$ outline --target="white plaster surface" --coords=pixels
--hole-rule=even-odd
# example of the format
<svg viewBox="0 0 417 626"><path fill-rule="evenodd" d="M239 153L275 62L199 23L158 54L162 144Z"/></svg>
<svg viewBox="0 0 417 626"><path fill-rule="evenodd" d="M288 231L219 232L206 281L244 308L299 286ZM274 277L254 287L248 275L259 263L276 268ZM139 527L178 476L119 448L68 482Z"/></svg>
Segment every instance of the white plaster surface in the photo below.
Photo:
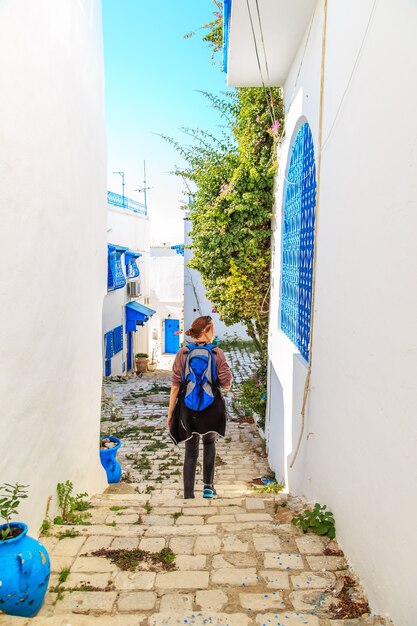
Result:
<svg viewBox="0 0 417 626"><path fill-rule="evenodd" d="M140 281L141 289L141 296L137 298L131 298L128 294L128 286L106 293L103 304L103 335L118 326L123 325L123 336L124 346L123 350L112 357L112 375L125 375L127 370L127 337L125 331L125 311L124 307L128 302L135 301L150 306L149 299L149 258L150 222L148 218L125 208L119 208L107 203L107 242L126 247L135 252L139 252L142 256L137 259L140 274L139 278L131 279ZM142 327L138 326L133 336L133 354L140 352L148 352L150 343L149 322ZM123 271L126 277L124 254L121 259ZM103 349L103 372L105 354Z"/></svg>
<svg viewBox="0 0 417 626"><path fill-rule="evenodd" d="M0 2L0 158L1 204L0 252L1 256L0 315L1 341L0 362L1 432L0 481L29 484L29 497L20 507L19 518L29 524L30 533L35 536L44 516L48 496L54 496L50 513L56 510L56 483L70 479L76 491L96 492L105 486L105 474L100 464L98 448L101 382L101 322L103 298L106 292L106 171L103 96L103 70L101 4L98 0L61 1L41 0L34 3L16 0Z"/></svg>
<svg viewBox="0 0 417 626"><path fill-rule="evenodd" d="M310 395L302 446L293 470L289 469L300 427L300 410L306 370L295 348L279 329L279 312L282 199L290 145L300 125L306 118L311 126L317 157L323 2L319 0L310 34L306 33L284 87L286 110L286 138L281 151L277 190L277 215L274 236L270 338L269 458L274 469L284 472L288 488L325 504L335 513L339 541L363 582L374 610L390 614L397 626L414 624L417 602L414 586L414 552L417 505L411 494L417 473L415 404L416 400L417 326L415 322L417 261L414 235L417 224L417 123L415 112L417 101L417 49L416 45L417 5L407 0L390 3L378 2L364 42L364 36L373 5L372 0L329 1L323 120L323 142L320 203L318 213L314 355ZM396 494L393 503L388 494Z"/></svg>

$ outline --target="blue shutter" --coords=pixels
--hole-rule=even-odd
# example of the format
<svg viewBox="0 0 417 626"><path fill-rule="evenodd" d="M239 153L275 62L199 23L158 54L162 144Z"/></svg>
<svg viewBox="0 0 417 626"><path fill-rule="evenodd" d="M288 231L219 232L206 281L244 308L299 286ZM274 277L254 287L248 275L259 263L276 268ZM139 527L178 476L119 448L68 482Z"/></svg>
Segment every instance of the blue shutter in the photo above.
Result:
<svg viewBox="0 0 417 626"><path fill-rule="evenodd" d="M118 289L124 287L126 284L126 279L122 269L121 256L125 251L127 249L122 247L109 244L108 247L108 291Z"/></svg>
<svg viewBox="0 0 417 626"><path fill-rule="evenodd" d="M113 340L114 354L115 354L123 350L123 326L117 326L113 331Z"/></svg>
<svg viewBox="0 0 417 626"><path fill-rule="evenodd" d="M125 254L126 274L128 278L133 278L137 277L141 274L137 265L137 258L142 255L128 251Z"/></svg>
<svg viewBox="0 0 417 626"><path fill-rule="evenodd" d="M105 359L110 360L114 354L113 333L113 331L109 331L104 335L105 349Z"/></svg>
<svg viewBox="0 0 417 626"><path fill-rule="evenodd" d="M293 145L287 178L283 214L282 234L281 295L281 328L298 349L304 358L308 361L309 351L314 241L314 232L316 197L316 172L313 141L309 123L304 123L297 135Z"/></svg>
<svg viewBox="0 0 417 626"><path fill-rule="evenodd" d="M111 360L106 360L105 363L105 376L110 376L111 374Z"/></svg>

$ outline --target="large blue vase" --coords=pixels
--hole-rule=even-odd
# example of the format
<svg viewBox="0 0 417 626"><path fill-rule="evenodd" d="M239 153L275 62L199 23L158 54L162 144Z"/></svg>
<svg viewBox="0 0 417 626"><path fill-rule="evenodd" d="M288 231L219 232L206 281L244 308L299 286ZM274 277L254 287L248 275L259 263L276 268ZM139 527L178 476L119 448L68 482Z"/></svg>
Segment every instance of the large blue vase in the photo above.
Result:
<svg viewBox="0 0 417 626"><path fill-rule="evenodd" d="M38 540L27 536L28 526L22 523L11 523L10 527L22 529L21 535L7 540L0 540L0 610L7 614L25 617L33 617L39 610L43 602L48 586L50 574L50 561L48 553ZM4 530L8 525L1 525L0 530Z"/></svg>
<svg viewBox="0 0 417 626"><path fill-rule="evenodd" d="M108 483L118 483L121 477L122 469L119 463L116 458L117 452L120 447L121 447L122 443L118 438L112 436L108 437L105 437L118 444L115 447L107 449L100 449L100 459L103 466L106 472L107 476Z"/></svg>

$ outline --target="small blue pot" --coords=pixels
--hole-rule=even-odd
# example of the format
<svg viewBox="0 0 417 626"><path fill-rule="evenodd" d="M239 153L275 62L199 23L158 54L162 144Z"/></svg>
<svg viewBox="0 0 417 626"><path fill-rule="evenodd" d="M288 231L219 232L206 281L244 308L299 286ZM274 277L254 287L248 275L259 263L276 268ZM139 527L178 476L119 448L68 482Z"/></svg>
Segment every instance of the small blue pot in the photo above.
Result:
<svg viewBox="0 0 417 626"><path fill-rule="evenodd" d="M48 586L50 574L50 560L46 549L35 539L27 536L28 526L22 523L11 523L10 527L23 529L21 534L14 538L6 540L0 540L0 610L10 615L26 617L32 617L37 614L42 605ZM1 525L0 530L6 529L8 525Z"/></svg>
<svg viewBox="0 0 417 626"><path fill-rule="evenodd" d="M100 459L103 466L106 472L107 476L108 483L116 483L120 482L121 477L122 469L119 463L116 458L117 452L123 443L116 437L111 436L109 437L104 437L111 441L116 442L118 446L108 449L100 449Z"/></svg>

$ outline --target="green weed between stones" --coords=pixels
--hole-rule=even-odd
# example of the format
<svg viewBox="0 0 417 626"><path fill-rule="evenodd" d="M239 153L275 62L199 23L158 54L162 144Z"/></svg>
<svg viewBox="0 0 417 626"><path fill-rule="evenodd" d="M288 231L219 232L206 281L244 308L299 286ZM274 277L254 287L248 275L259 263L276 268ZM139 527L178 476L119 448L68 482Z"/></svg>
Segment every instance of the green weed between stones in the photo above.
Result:
<svg viewBox="0 0 417 626"><path fill-rule="evenodd" d="M157 571L161 569L166 570L171 570L175 569L175 555L170 548L163 548L160 552L152 553L138 549L123 549L115 550L103 548L91 553L91 556L95 556L108 558L109 560L122 570L134 572L142 565L149 571Z"/></svg>
<svg viewBox="0 0 417 626"><path fill-rule="evenodd" d="M65 567L60 570L59 577L58 576L59 583L64 583L67 579L70 573L70 567Z"/></svg>
<svg viewBox="0 0 417 626"><path fill-rule="evenodd" d="M159 450L166 449L164 448L168 447L168 443L160 441L156 441L143 447L143 451L146 452L155 452Z"/></svg>
<svg viewBox="0 0 417 626"><path fill-rule="evenodd" d="M62 540L66 538L74 538L78 536L80 536L80 532L76 530L71 528L72 529L67 529L63 532L58 533L57 536L59 540Z"/></svg>
<svg viewBox="0 0 417 626"><path fill-rule="evenodd" d="M326 505L320 505L319 503L315 503L313 509L307 509L293 518L291 523L305 532L312 532L321 536L326 536L332 539L334 538L336 534L334 517L332 512L326 510Z"/></svg>
<svg viewBox="0 0 417 626"><path fill-rule="evenodd" d="M58 503L61 510L61 515L54 518L54 524L59 525L71 524L72 525L89 525L91 524L85 520L91 517L91 514L85 511L90 507L90 502L84 499L88 494L86 493L81 493L74 496L72 495L73 485L71 481L68 480L64 483L58 483L57 487Z"/></svg>
<svg viewBox="0 0 417 626"><path fill-rule="evenodd" d="M153 509L153 506L148 502L146 502L144 506L145 509L147 514L150 514Z"/></svg>
<svg viewBox="0 0 417 626"><path fill-rule="evenodd" d="M129 507L125 506L119 506L115 505L115 506L110 507L110 511L115 512L116 512L127 509Z"/></svg>
<svg viewBox="0 0 417 626"><path fill-rule="evenodd" d="M137 454L127 454L126 457L127 460L132 461L132 468L136 469L142 472L146 470L151 470L151 465L149 459L145 453L140 455L136 453Z"/></svg>

